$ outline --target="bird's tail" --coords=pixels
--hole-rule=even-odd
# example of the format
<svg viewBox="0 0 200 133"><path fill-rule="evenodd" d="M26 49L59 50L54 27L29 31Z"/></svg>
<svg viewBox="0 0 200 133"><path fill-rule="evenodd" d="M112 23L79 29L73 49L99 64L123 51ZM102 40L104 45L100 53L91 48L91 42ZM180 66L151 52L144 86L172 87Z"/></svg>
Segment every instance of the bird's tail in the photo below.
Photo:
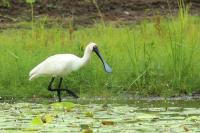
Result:
<svg viewBox="0 0 200 133"><path fill-rule="evenodd" d="M40 65L37 66L30 71L29 76L29 80L32 80L38 77L39 77L40 73L39 75Z"/></svg>
<svg viewBox="0 0 200 133"><path fill-rule="evenodd" d="M40 76L38 75L33 75L29 77L29 79L30 81Z"/></svg>

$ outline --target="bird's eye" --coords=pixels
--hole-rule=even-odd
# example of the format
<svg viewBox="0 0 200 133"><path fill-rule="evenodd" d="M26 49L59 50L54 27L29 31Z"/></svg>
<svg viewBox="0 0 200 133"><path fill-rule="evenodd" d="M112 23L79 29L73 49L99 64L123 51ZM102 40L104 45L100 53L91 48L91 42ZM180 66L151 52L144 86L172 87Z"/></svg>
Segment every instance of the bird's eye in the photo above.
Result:
<svg viewBox="0 0 200 133"><path fill-rule="evenodd" d="M96 45L94 45L92 50L95 51L98 49Z"/></svg>

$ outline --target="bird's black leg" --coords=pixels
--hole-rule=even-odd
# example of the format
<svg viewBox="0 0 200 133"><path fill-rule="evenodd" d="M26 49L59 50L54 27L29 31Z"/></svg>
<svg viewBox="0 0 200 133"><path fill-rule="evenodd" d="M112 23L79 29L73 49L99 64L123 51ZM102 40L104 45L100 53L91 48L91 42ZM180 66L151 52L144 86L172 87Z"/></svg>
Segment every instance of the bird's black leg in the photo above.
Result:
<svg viewBox="0 0 200 133"><path fill-rule="evenodd" d="M57 91L57 95L58 95L59 102L61 102L61 90L62 92L61 86L62 82L62 78L60 78L60 81L57 89L54 89L52 86L52 85L54 81L55 77L52 77L52 78L48 86L48 90L51 91Z"/></svg>
<svg viewBox="0 0 200 133"><path fill-rule="evenodd" d="M54 89L52 89L52 85L55 78L56 77L52 77L52 78L48 86L48 90L50 91L54 91Z"/></svg>
<svg viewBox="0 0 200 133"><path fill-rule="evenodd" d="M59 83L57 91L57 95L58 95L59 102L61 102L61 90L62 92L61 86L63 78L61 76Z"/></svg>
<svg viewBox="0 0 200 133"><path fill-rule="evenodd" d="M74 92L70 90L66 87L66 89L65 89L67 93L75 98L79 98Z"/></svg>
<svg viewBox="0 0 200 133"><path fill-rule="evenodd" d="M70 90L66 87L67 88L61 88L61 86L63 78L61 77L59 82L58 87L57 89L53 88L52 85L54 81L55 77L52 77L52 78L48 86L48 90L51 91L57 91L57 95L58 95L59 102L61 102L61 91L66 91L69 95L74 97L75 98L79 98L74 92Z"/></svg>

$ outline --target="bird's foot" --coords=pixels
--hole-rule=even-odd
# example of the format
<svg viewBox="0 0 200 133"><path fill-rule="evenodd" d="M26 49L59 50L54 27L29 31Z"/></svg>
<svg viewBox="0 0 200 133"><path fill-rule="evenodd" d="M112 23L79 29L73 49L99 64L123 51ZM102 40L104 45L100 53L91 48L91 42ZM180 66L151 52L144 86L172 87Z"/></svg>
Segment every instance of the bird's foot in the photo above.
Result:
<svg viewBox="0 0 200 133"><path fill-rule="evenodd" d="M67 93L71 96L75 98L79 98L75 93L67 88L64 90L66 90L66 94Z"/></svg>
<svg viewBox="0 0 200 133"><path fill-rule="evenodd" d="M61 92L62 91L66 91L66 93L75 98L79 98L74 92L70 90L66 87L67 88L55 89L49 89L49 91L57 91L58 95L58 98ZM59 100L60 102L60 97Z"/></svg>

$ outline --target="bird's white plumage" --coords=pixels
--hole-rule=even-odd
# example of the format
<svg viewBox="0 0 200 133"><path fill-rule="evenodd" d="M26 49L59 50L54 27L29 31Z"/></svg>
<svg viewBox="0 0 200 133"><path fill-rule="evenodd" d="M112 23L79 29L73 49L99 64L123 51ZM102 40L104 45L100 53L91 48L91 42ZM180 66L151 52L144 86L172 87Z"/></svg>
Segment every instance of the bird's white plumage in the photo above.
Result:
<svg viewBox="0 0 200 133"><path fill-rule="evenodd" d="M90 58L92 51L93 47L97 44L93 43L90 43L86 48L84 54L85 55L81 58L76 56L77 55L69 54L59 54L48 57L48 58L39 64L34 68L30 71L29 76L29 80L31 80L41 76L51 76L55 77L59 76L61 77L70 73L77 70L87 63Z"/></svg>

